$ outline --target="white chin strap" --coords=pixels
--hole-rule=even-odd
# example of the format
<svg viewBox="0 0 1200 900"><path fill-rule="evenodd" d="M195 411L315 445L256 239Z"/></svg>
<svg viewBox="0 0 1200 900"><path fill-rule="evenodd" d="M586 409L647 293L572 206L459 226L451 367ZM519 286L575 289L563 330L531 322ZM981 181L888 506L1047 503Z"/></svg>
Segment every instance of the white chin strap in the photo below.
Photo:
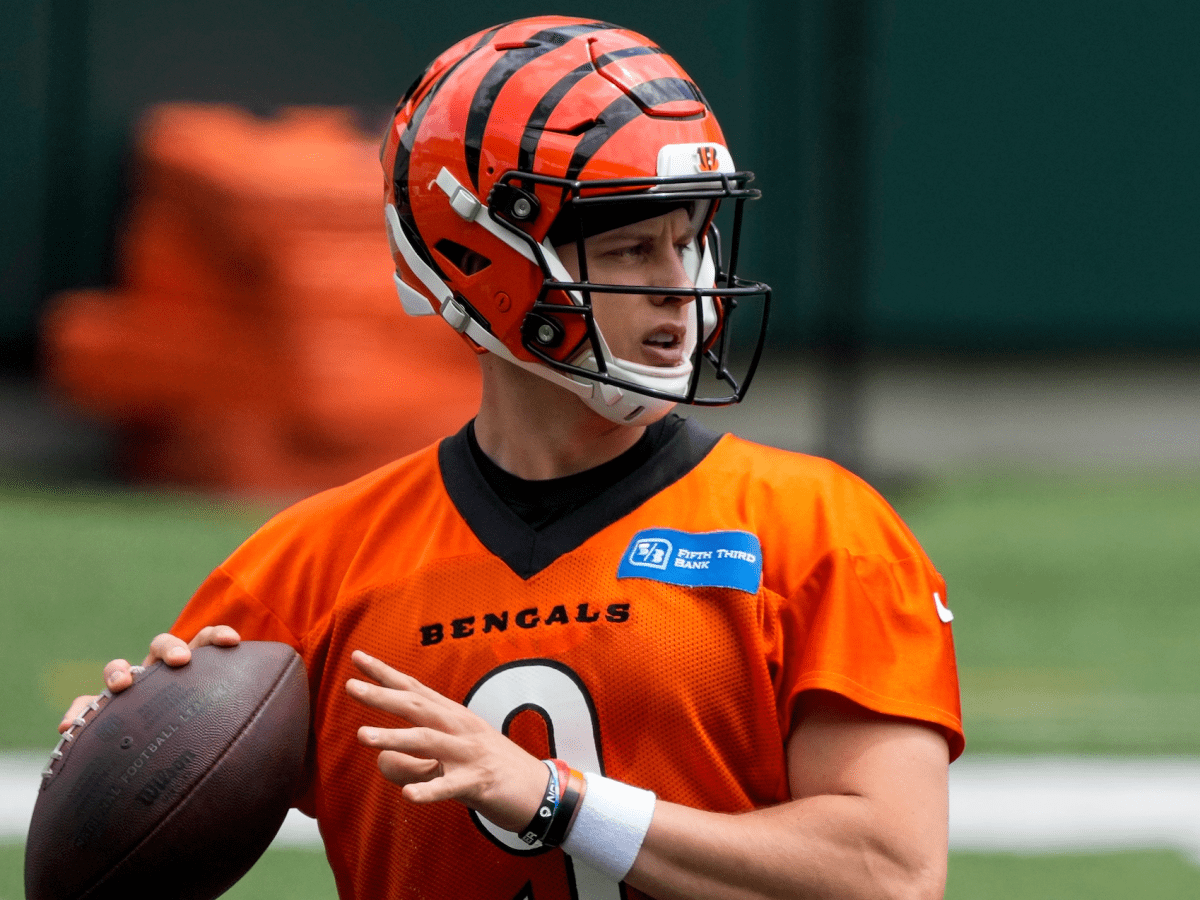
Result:
<svg viewBox="0 0 1200 900"><path fill-rule="evenodd" d="M436 309L425 294L406 283L396 272L394 282L405 312L411 316L439 315L453 328L489 352L570 391L601 416L613 422L628 424L650 423L663 417L678 401L660 399L559 371L544 363L527 361L516 357L497 337L472 319L437 273L421 259L404 232L396 209L391 203L384 205L387 231L393 252L401 254L409 269L440 305ZM645 388L680 395L686 394L692 371L690 353L694 346L695 319L689 316L687 341L688 355L682 364L671 367L649 366L613 357L601 333L596 329L606 370L611 376ZM487 207L462 186L445 167L435 181L447 196L450 205L461 217L485 229L537 266L538 262L526 244L489 216ZM699 287L712 287L714 280L714 266L710 252L692 251L700 257L693 282ZM553 279L574 282L549 243L541 245ZM705 340L711 333L717 321L711 297L701 299ZM589 345L571 364L587 370L598 371L594 352ZM574 291L564 291L575 305L583 306L582 298Z"/></svg>

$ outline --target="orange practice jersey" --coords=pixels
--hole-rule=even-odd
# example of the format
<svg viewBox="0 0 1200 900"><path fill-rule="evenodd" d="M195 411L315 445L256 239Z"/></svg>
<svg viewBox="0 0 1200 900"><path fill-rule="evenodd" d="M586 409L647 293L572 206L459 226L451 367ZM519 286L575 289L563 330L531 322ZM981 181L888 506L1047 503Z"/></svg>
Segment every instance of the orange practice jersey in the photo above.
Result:
<svg viewBox="0 0 1200 900"><path fill-rule="evenodd" d="M654 792L662 799L714 811L744 811L789 799L785 743L802 691L833 690L874 711L926 721L946 735L953 758L963 747L955 663L944 584L909 531L881 498L854 476L826 461L713 435L688 422L646 464L585 506L536 533L507 509L484 482L462 433L345 486L307 499L269 522L203 584L172 630L186 640L208 624L230 624L246 638L285 641L298 649L307 664L313 697L312 777L300 808L317 816L342 897L446 900L609 900L638 893L604 880L557 849L530 848L454 802L416 807L378 773L374 752L357 743L356 731L363 723L394 728L397 722L348 698L344 682L358 675L349 654L359 648L475 710L539 757L552 756Z"/></svg>

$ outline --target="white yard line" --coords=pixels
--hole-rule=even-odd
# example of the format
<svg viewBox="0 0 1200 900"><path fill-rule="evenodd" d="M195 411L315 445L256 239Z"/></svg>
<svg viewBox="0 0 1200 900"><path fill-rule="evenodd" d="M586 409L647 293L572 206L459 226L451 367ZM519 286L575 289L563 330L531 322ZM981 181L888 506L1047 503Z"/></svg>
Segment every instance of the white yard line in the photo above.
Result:
<svg viewBox="0 0 1200 900"><path fill-rule="evenodd" d="M1085 757L977 757L960 760L951 767L950 832L952 849L988 852L1043 853L1129 849L1176 849L1200 863L1200 758L1116 759ZM26 753L0 753L0 842L22 842L28 826L46 756ZM314 821L293 810L275 842L277 846L318 847L322 845Z"/></svg>
<svg viewBox="0 0 1200 900"><path fill-rule="evenodd" d="M1200 758L1111 759L1087 757L966 758L952 765L950 809L951 843L955 849L984 851L1039 852L1092 851L1124 849L1177 849L1200 864Z"/></svg>
<svg viewBox="0 0 1200 900"><path fill-rule="evenodd" d="M34 754L27 752L0 752L0 843L23 843L32 814L42 773L49 759L49 754ZM298 847L322 847L322 842L314 820L292 809L275 841L275 845Z"/></svg>

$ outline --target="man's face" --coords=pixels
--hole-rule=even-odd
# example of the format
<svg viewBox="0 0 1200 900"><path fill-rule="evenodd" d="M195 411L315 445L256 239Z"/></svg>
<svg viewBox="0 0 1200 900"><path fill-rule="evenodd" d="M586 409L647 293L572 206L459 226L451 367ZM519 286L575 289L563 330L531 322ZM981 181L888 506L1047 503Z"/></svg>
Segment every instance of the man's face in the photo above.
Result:
<svg viewBox="0 0 1200 900"><path fill-rule="evenodd" d="M660 216L640 221L589 237L585 242L589 282L608 284L671 287L694 287L693 277L684 261L695 242L697 232L686 209L680 208ZM615 358L656 367L674 367L685 363L694 348L697 333L693 298L647 294L590 293L595 321ZM579 280L580 272L576 245L572 243L556 248L563 264L574 280Z"/></svg>

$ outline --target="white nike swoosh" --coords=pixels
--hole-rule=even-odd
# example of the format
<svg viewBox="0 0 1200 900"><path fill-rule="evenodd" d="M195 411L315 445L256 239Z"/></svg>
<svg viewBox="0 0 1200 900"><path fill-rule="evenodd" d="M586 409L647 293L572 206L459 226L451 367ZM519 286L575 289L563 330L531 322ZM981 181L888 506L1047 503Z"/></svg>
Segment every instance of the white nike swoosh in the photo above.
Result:
<svg viewBox="0 0 1200 900"><path fill-rule="evenodd" d="M953 612L943 604L939 592L934 592L933 597L938 617L944 623L948 623L952 621L954 617Z"/></svg>

